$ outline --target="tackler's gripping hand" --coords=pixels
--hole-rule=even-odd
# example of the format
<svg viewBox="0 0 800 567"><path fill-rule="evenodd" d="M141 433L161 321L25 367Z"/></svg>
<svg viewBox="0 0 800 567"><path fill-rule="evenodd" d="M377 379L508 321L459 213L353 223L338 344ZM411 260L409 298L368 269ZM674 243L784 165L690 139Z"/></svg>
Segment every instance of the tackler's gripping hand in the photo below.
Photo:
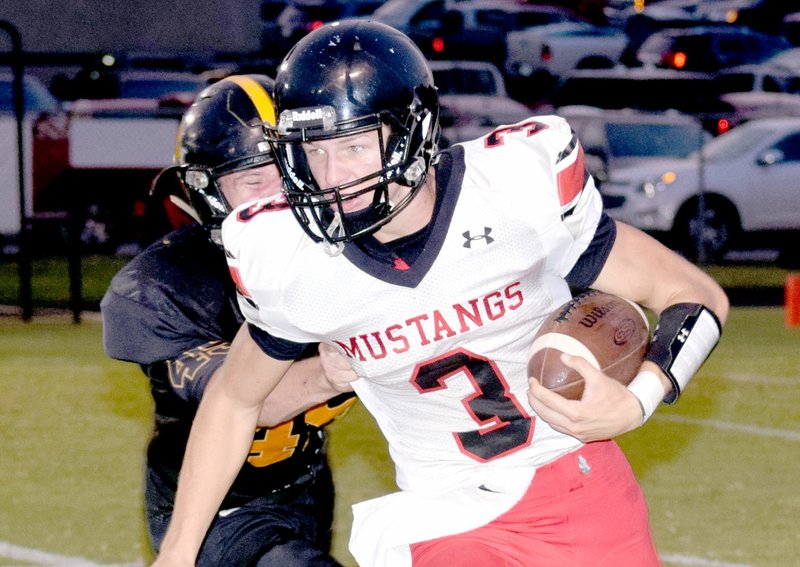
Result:
<svg viewBox="0 0 800 567"><path fill-rule="evenodd" d="M359 378L347 359L342 355L333 347L322 342L319 346L319 353L320 359L326 378L333 389L343 393L353 391L352 383Z"/></svg>

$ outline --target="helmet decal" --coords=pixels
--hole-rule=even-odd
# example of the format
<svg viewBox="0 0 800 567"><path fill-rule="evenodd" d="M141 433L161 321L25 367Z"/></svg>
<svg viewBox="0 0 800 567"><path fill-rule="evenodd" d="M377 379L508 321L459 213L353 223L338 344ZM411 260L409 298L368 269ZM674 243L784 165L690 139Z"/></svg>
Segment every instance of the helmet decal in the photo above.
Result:
<svg viewBox="0 0 800 567"><path fill-rule="evenodd" d="M275 110L271 97L265 88L251 77L244 75L233 75L222 80L233 82L241 87L247 94L250 98L254 107L257 111L261 122L264 123L275 124L276 119Z"/></svg>

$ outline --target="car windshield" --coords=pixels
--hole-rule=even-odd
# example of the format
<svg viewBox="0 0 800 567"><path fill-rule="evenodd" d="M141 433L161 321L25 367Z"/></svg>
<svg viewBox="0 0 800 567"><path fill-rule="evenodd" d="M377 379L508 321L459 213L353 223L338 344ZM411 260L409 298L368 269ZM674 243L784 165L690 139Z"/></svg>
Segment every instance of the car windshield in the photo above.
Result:
<svg viewBox="0 0 800 567"><path fill-rule="evenodd" d="M414 2L406 0L390 0L374 10L373 14L373 18L382 22L395 24L404 22L416 14L421 10L432 7L440 12L444 10L444 1L433 2L427 3L418 1Z"/></svg>
<svg viewBox="0 0 800 567"><path fill-rule="evenodd" d="M44 85L30 78L26 77L23 83L23 94L25 110L29 112L56 112L59 108L59 103L47 89ZM13 112L15 108L13 94L13 77L4 75L0 77L0 112Z"/></svg>
<svg viewBox="0 0 800 567"><path fill-rule="evenodd" d="M26 81L23 87L23 98L26 112L54 112L58 110L58 101L48 92L46 87L34 83L30 83ZM14 86L12 81L8 81L0 80L0 112L14 112Z"/></svg>
<svg viewBox="0 0 800 567"><path fill-rule="evenodd" d="M519 30L531 27L535 27L548 24L574 20L565 15L553 12L533 12L520 12L513 23L513 30Z"/></svg>
<svg viewBox="0 0 800 567"><path fill-rule="evenodd" d="M615 157L686 157L701 147L704 141L703 129L698 125L688 124L649 124L609 123L606 127L607 138L610 154Z"/></svg>
<svg viewBox="0 0 800 567"><path fill-rule="evenodd" d="M560 30L554 30L553 36L570 37L613 37L621 34L616 28L593 26L589 24L575 24L574 27L566 27Z"/></svg>
<svg viewBox="0 0 800 567"><path fill-rule="evenodd" d="M755 90L756 82L756 75L751 72L729 72L718 74L714 79L714 83L717 89L720 94L735 92L746 92Z"/></svg>
<svg viewBox="0 0 800 567"><path fill-rule="evenodd" d="M193 80L163 80L141 79L129 79L121 82L119 98L153 98L157 99L172 94L186 92L193 93L199 90L203 85L201 79Z"/></svg>
<svg viewBox="0 0 800 567"><path fill-rule="evenodd" d="M365 0L355 1L351 0L349 1L328 3L321 5L306 5L294 4L295 9L301 14L301 18L306 21L320 20L321 21L331 21L341 17L354 16L363 16L371 14L382 4L377 0Z"/></svg>
<svg viewBox="0 0 800 567"><path fill-rule="evenodd" d="M451 69L433 70L434 80L440 95L465 94L477 94L496 95L498 90L495 77L491 72L481 70L459 69Z"/></svg>
<svg viewBox="0 0 800 567"><path fill-rule="evenodd" d="M759 144L766 137L772 135L773 130L765 125L756 125L749 123L733 129L726 133L712 140L703 147L703 158L707 161L728 161L739 157L755 145Z"/></svg>

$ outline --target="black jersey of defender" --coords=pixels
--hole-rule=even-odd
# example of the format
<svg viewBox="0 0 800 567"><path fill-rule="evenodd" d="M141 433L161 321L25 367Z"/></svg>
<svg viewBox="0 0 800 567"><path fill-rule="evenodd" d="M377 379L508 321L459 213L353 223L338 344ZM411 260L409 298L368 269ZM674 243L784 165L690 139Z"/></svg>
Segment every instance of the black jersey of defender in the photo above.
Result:
<svg viewBox="0 0 800 567"><path fill-rule="evenodd" d="M151 245L116 274L102 302L104 348L110 357L140 364L149 378L155 405L154 431L147 450L147 467L165 493L174 492L185 447L199 400L213 371L219 366L243 320L236 303L235 288L229 276L223 252L209 241L203 227L192 225L171 233ZM249 499L283 489L317 469L324 460L324 433L321 427L306 423L306 415L272 428L258 428L250 454L221 508L236 506ZM338 398L327 403L333 407L342 401ZM309 420L320 425L321 419Z"/></svg>

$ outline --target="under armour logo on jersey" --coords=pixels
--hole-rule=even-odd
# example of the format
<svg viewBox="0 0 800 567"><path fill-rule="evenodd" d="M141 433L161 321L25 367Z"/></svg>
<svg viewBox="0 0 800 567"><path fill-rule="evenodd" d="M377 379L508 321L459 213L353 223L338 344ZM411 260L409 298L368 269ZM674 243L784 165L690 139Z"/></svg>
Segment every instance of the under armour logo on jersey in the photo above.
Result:
<svg viewBox="0 0 800 567"><path fill-rule="evenodd" d="M684 343L687 339L689 335L690 331L685 327L683 327L678 334L676 338L679 342Z"/></svg>
<svg viewBox="0 0 800 567"><path fill-rule="evenodd" d="M489 236L493 229L489 227L484 227L484 233L473 236L470 231L462 233L466 240L463 246L470 249L473 241L484 240L487 245L492 243L495 240Z"/></svg>

